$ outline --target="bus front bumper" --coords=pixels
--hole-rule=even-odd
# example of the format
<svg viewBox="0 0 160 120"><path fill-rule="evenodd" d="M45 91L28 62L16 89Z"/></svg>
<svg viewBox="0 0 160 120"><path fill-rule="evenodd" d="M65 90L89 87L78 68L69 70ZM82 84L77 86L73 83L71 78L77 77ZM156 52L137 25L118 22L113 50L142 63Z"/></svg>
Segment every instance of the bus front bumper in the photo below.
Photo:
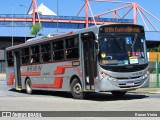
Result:
<svg viewBox="0 0 160 120"><path fill-rule="evenodd" d="M104 78L100 80L102 81L95 83L95 90L96 92L105 91L107 92L112 91L127 91L136 89L141 88L145 88L149 87L149 81L150 77L148 74L145 78L141 77L134 79L112 79Z"/></svg>

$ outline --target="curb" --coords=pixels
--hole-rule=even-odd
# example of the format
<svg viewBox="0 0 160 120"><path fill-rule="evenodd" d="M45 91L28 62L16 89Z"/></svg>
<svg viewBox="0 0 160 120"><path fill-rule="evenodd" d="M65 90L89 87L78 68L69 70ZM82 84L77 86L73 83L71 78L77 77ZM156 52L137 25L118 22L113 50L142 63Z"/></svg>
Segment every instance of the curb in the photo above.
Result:
<svg viewBox="0 0 160 120"><path fill-rule="evenodd" d="M154 88L156 89L150 88L144 90L142 89L143 90L139 89L134 91L128 91L128 93L132 93L143 94L160 94L160 88Z"/></svg>
<svg viewBox="0 0 160 120"><path fill-rule="evenodd" d="M129 93L142 94L160 94L160 91L155 91L151 92L150 91L146 92L127 92Z"/></svg>

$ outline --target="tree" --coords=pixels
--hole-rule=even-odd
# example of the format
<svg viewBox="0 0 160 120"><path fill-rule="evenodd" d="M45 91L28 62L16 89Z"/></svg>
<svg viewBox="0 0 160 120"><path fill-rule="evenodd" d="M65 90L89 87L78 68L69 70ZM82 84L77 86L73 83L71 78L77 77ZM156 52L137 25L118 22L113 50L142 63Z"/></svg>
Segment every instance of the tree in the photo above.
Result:
<svg viewBox="0 0 160 120"><path fill-rule="evenodd" d="M156 47L148 48L148 52L160 52L160 45Z"/></svg>
<svg viewBox="0 0 160 120"><path fill-rule="evenodd" d="M37 23L34 25L32 24L30 28L31 28L31 32L30 33L31 35L35 35L35 37L36 37L38 33L42 28L42 27L41 23Z"/></svg>

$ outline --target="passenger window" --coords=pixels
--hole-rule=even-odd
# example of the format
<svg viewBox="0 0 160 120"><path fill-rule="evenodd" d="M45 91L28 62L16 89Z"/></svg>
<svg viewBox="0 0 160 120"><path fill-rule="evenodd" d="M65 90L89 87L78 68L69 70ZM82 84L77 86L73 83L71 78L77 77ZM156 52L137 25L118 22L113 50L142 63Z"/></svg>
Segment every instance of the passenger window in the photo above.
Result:
<svg viewBox="0 0 160 120"><path fill-rule="evenodd" d="M23 48L21 51L21 60L22 64L28 64L29 62L29 48Z"/></svg>
<svg viewBox="0 0 160 120"><path fill-rule="evenodd" d="M41 54L42 62L47 62L51 61L51 45L52 44L49 43L41 45Z"/></svg>
<svg viewBox="0 0 160 120"><path fill-rule="evenodd" d="M78 37L72 37L74 38L70 38L66 39L66 48L65 52L66 56L66 59L75 59L79 58L79 44Z"/></svg>
<svg viewBox="0 0 160 120"><path fill-rule="evenodd" d="M14 64L13 56L13 52L12 51L8 51L10 52L7 52L7 60L8 66L13 66Z"/></svg>
<svg viewBox="0 0 160 120"><path fill-rule="evenodd" d="M40 54L39 49L39 45L31 47L30 51L31 57L30 55L31 59L30 57L30 63L39 63L40 61L40 56L39 52Z"/></svg>
<svg viewBox="0 0 160 120"><path fill-rule="evenodd" d="M53 54L52 52L53 56L53 61L64 60L64 47L63 40L58 40L60 41L55 41L52 43L53 49Z"/></svg>
<svg viewBox="0 0 160 120"><path fill-rule="evenodd" d="M63 44L63 40L61 40L53 42L53 50L62 50L64 48Z"/></svg>

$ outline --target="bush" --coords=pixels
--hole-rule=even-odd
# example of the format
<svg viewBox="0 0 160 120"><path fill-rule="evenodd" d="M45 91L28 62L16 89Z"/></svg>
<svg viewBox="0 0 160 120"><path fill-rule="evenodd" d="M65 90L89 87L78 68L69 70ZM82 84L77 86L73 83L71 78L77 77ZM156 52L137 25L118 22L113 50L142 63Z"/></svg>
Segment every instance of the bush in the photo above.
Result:
<svg viewBox="0 0 160 120"><path fill-rule="evenodd" d="M160 44L159 46L151 48L148 48L148 52L160 52Z"/></svg>

